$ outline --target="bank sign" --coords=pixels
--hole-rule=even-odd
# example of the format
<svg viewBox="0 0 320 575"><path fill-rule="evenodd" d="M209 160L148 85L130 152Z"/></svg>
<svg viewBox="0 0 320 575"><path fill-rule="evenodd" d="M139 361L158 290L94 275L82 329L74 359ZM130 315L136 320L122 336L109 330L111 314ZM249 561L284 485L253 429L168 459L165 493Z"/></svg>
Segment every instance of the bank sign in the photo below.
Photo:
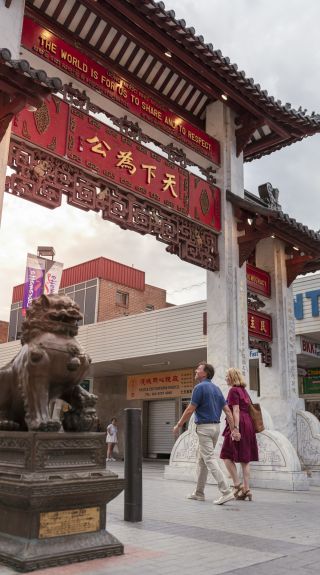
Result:
<svg viewBox="0 0 320 575"><path fill-rule="evenodd" d="M296 350L297 354L301 354L310 356L316 358L320 358L320 344L319 342L315 342L306 338L302 336L300 336L297 340Z"/></svg>
<svg viewBox="0 0 320 575"><path fill-rule="evenodd" d="M305 309L308 304L311 308L311 316L315 318L315 317L319 317L320 313L320 289L317 289L301 293L296 294L294 300L294 312L296 320L300 320L304 319L305 315Z"/></svg>

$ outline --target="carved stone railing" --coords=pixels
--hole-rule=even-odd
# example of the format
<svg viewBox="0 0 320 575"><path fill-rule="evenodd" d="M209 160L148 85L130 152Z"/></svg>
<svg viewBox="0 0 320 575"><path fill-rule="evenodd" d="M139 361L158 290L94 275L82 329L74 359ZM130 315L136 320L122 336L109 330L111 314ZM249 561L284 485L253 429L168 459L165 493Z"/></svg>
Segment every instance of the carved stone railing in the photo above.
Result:
<svg viewBox="0 0 320 575"><path fill-rule="evenodd" d="M307 470L310 480L310 485L320 485L320 421L311 413L300 409L297 413L297 449L299 457L303 467Z"/></svg>

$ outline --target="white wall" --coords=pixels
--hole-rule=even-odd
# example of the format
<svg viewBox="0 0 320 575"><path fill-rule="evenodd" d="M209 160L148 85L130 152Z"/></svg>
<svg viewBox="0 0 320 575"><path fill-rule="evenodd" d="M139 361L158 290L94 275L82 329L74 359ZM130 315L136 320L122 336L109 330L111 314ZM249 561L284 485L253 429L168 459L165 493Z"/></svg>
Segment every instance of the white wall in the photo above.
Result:
<svg viewBox="0 0 320 575"><path fill-rule="evenodd" d="M91 357L93 363L167 353L203 348L206 348L206 337L203 333L203 314L206 310L206 302L202 301L131 316L122 317L116 319L80 327L77 338L85 350ZM18 352L21 345L19 341L15 341L0 345L0 367L9 362Z"/></svg>

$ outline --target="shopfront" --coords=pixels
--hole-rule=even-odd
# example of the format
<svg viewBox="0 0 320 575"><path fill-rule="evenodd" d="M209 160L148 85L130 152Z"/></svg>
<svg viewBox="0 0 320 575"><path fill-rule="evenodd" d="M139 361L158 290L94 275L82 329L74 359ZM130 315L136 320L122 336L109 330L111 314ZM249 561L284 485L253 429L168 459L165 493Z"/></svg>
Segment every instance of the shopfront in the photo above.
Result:
<svg viewBox="0 0 320 575"><path fill-rule="evenodd" d="M187 369L133 375L127 376L127 400L135 400L139 399L143 401L145 449L146 455L151 458L167 458L170 454L175 441L172 429L178 419L189 402L194 384L194 368Z"/></svg>
<svg viewBox="0 0 320 575"><path fill-rule="evenodd" d="M308 276L297 278L293 285L294 295L295 320L296 328L296 344L299 386L299 394L305 401L305 408L312 413L320 420L320 274L313 274Z"/></svg>

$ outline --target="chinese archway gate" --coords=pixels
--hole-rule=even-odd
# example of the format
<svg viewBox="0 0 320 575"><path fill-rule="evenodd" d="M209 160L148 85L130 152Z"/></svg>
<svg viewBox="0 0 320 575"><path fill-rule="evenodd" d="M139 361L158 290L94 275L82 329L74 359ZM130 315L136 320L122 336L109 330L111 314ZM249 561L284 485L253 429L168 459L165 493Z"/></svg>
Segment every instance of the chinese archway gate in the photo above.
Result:
<svg viewBox="0 0 320 575"><path fill-rule="evenodd" d="M180 163L175 162L175 150L170 147L167 159L142 145L143 133L139 130L134 131L134 124L124 119L117 119L118 131L90 115L90 101L86 100L87 112L79 98L73 97L67 88L65 94L73 104L54 96L33 113L24 110L16 116L13 123L8 165L14 172L7 180L6 189L13 194L52 209L61 206L62 194L66 194L68 203L83 210L101 211L103 219L109 220L125 229L130 229L143 234L150 234L168 245L167 250L184 260L213 271L218 269L218 234L221 230L221 197L219 188L185 169L186 158L183 154ZM92 106L95 112L102 111Z"/></svg>
<svg viewBox="0 0 320 575"><path fill-rule="evenodd" d="M258 349L263 359L260 384L265 408L275 412L275 427L295 444L297 431L296 414L302 405L298 393L293 304L290 286L296 276L320 269L320 235L283 213L278 202L279 191L267 183L259 188L259 197L244 190L242 163L256 159L320 132L320 116L296 110L272 97L219 51L208 44L161 2L153 0L27 0L20 54L38 68L42 63L48 73L58 69L64 86L58 95L41 105L33 100L34 113L21 111L23 99L11 100L6 111L16 116L13 124L8 163L12 171L7 180L7 192L52 209L59 207L64 194L69 204L83 210L101 212L103 218L127 229L154 236L182 259L216 273L207 273L207 354L210 361L217 362L216 380L223 387L226 369L231 366L239 367L246 378L249 370L248 346ZM47 75L44 71L31 69L30 77L43 88ZM267 291L260 290L264 281L271 283ZM11 69L17 69L17 61L11 61ZM15 3L6 2L9 11Z"/></svg>

